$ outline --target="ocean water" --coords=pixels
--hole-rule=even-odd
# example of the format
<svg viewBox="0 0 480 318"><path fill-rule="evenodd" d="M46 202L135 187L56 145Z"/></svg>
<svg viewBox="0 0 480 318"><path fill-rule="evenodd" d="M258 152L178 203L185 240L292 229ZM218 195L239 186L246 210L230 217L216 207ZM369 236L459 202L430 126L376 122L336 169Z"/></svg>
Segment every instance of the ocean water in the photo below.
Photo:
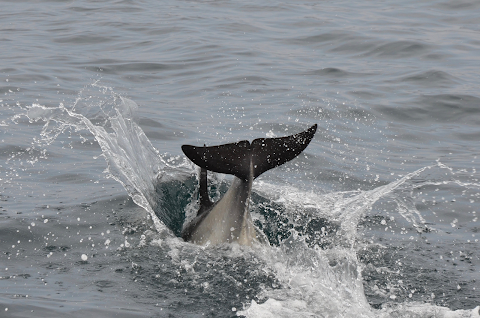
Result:
<svg viewBox="0 0 480 318"><path fill-rule="evenodd" d="M479 317L480 295L480 180L480 76L479 1L274 1L27 1L3 1L0 13L0 317L263 317ZM315 138L300 157L257 178L249 207L257 226L268 236L269 245L246 247L230 244L204 247L184 242L178 236L184 223L196 214L199 170L181 154L181 144L212 145L254 138L283 136L300 132L316 122L319 126ZM217 199L227 190L232 177L210 173L208 178L211 197Z"/></svg>

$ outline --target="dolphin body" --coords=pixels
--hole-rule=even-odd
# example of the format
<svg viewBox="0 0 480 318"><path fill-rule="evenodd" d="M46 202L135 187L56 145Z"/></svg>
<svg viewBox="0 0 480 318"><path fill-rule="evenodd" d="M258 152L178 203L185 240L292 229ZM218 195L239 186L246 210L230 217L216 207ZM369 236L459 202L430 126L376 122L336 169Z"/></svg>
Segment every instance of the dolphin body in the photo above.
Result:
<svg viewBox="0 0 480 318"><path fill-rule="evenodd" d="M203 245L208 243L214 245L226 242L236 242L242 245L252 245L253 242L266 241L263 234L256 230L249 212L249 201L253 180L266 171L283 164L295 158L308 146L316 131L316 124L305 131L291 136L276 138L264 138L256 139L252 142L245 140L234 143L208 147L199 147L188 145L183 145L182 150L189 159L201 168L199 193L200 197L200 207L196 217L182 229L182 239L198 244ZM207 187L207 170L219 173L235 175L232 185L223 197L215 203L210 200Z"/></svg>

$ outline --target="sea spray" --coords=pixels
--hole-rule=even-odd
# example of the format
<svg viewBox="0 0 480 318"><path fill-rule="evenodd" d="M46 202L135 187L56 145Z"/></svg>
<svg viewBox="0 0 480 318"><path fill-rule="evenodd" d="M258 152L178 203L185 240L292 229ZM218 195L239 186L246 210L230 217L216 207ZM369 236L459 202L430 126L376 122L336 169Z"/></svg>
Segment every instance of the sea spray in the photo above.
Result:
<svg viewBox="0 0 480 318"><path fill-rule="evenodd" d="M370 215L375 206L384 201L393 203L389 216L398 214L419 234L433 230L414 201L418 189L454 184L468 192L478 188L478 183L462 173L455 172L441 162L419 169L391 182L366 191L358 190L318 194L300 189L293 185L279 185L260 180L254 183L253 214L257 224L264 229L278 228L269 233L271 246L262 246L251 249L233 246L209 247L193 247L166 233L168 228L175 232L169 220L181 216L174 222L180 227L186 210L193 211L196 203L195 190L196 178L193 166L181 160L168 163L151 144L136 121L136 103L115 93L112 89L95 83L82 90L73 104L69 106L48 107L36 104L27 107L26 116L32 121L45 121L39 142L52 143L62 134L70 130L80 135L84 131L90 132L98 143L107 162L107 175L121 183L134 201L148 212L158 233L149 232L141 241L142 248L167 248L172 261L168 264L174 274L176 266L184 271L183 282L176 279L170 280L175 288L194 288L199 284L211 297L218 297L226 289L209 289L217 274L232 283L224 286L243 297L244 310L236 312L251 317L266 315L292 317L341 316L348 317L359 316L370 317L395 315L399 312L418 312L413 306L389 304L382 312L371 308L365 295L362 273L365 266L359 258L358 250L369 245L359 236L358 227L364 218ZM394 287L380 292L390 300L398 300ZM214 191L224 187L225 180L212 178ZM136 267L147 267L147 259L140 257ZM439 312L438 307L431 306L427 312ZM278 221L281 216L284 227L279 230ZM241 268L234 266L238 261L246 263ZM388 230L387 221L381 223ZM320 239L311 239L317 234Z"/></svg>
<svg viewBox="0 0 480 318"><path fill-rule="evenodd" d="M84 88L71 106L67 107L62 103L57 107L48 107L37 104L29 106L25 115L33 122L45 121L41 134L42 139L38 143L49 144L56 140L59 135L71 129L79 133L83 130L89 131L101 147L102 155L107 162L107 175L121 183L135 203L147 210L157 230L162 231L167 230L154 211L155 207L159 200L155 187L163 175L168 164L163 160L159 153L152 145L142 130L135 121L136 111L138 107L135 102L113 92L110 88L101 86L96 82Z"/></svg>

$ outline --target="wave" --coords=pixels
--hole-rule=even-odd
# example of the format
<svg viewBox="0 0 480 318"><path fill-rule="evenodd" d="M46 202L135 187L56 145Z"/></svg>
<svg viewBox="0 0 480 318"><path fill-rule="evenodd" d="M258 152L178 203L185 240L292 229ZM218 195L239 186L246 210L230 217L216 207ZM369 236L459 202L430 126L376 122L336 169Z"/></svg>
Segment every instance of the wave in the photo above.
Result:
<svg viewBox="0 0 480 318"><path fill-rule="evenodd" d="M99 144L107 164L107 175L121 183L133 201L147 211L156 231L145 230L140 245L164 249L174 265L184 270L183 283L172 279L172 288L199 286L213 299L219 299L226 288L247 296L243 308L231 308L240 315L248 317L376 317L419 316L452 317L478 316L478 307L472 310L455 311L434 305L405 302L393 305L385 301L384 309L374 309L369 303L364 289L363 264L358 256L358 251L372 244L363 242L358 232L359 225L379 202L387 201L393 204L393 210L418 234L436 230L433 226L427 223L418 206L405 194L427 187L451 184L467 190L478 189L480 185L462 177L440 161L407 174L394 181L367 191L360 190L328 193L317 193L286 184L282 185L259 180L254 183L251 208L255 223L268 237L270 245L250 248L229 244L213 247L202 247L183 242L178 236L185 220L194 215L197 207L197 182L195 167L184 158L159 154L138 124L136 103L95 82L85 87L72 105L51 107L34 104L27 108L26 116L33 122L43 121L42 142L49 144L68 129L90 131ZM227 181L214 174L210 180L211 195L218 197L227 189ZM145 281L150 281L153 272L144 269ZM247 288L247 279L242 283L243 276L255 282ZM391 299L395 299L395 293L384 291ZM217 282L219 273L226 279ZM216 289L208 286L224 283ZM147 250L143 260L149 259Z"/></svg>

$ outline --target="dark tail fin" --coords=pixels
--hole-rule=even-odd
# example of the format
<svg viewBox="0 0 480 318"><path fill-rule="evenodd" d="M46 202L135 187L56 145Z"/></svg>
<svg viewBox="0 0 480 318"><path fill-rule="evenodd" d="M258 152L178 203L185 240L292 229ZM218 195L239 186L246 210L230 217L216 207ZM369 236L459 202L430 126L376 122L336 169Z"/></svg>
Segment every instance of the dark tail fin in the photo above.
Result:
<svg viewBox="0 0 480 318"><path fill-rule="evenodd" d="M251 143L246 140L223 145L207 147L199 147L188 145L183 145L182 150L186 156L201 168L224 174L232 174L243 180L248 180L252 175L254 179L268 170L281 165L291 160L300 154L308 145L312 139L318 126L316 124L305 131L291 136L276 138L266 138L256 139Z"/></svg>
<svg viewBox="0 0 480 318"><path fill-rule="evenodd" d="M200 186L199 192L200 200L200 208L197 214L197 215L201 215L201 214L209 209L213 204L210 199L208 192L207 181L207 171L205 168L201 168L199 184Z"/></svg>

